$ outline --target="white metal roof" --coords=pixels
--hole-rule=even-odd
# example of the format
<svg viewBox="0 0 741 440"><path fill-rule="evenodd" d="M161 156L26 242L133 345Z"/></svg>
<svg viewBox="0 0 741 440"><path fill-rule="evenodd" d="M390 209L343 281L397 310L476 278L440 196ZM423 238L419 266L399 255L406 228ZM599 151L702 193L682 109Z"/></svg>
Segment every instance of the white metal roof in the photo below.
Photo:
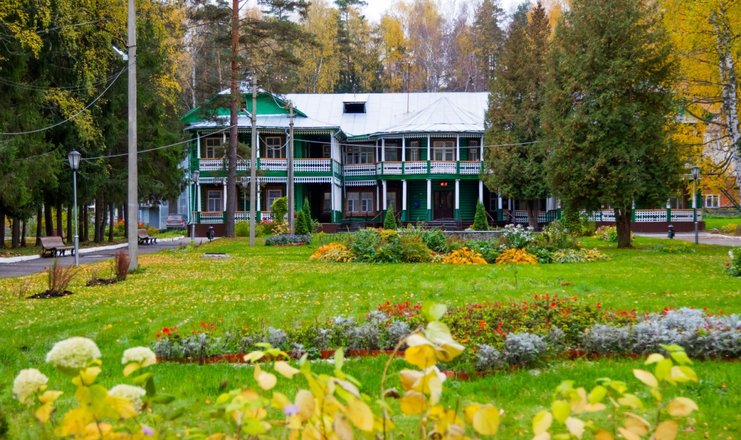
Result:
<svg viewBox="0 0 741 440"><path fill-rule="evenodd" d="M344 102L348 102L346 94L289 94L284 97L293 102L296 107L312 119L328 125L339 125L347 137L388 133L392 128L394 133L415 132L447 132L484 131L484 122L488 101L488 92L464 93L444 92L442 93L367 93L366 114L343 114Z"/></svg>

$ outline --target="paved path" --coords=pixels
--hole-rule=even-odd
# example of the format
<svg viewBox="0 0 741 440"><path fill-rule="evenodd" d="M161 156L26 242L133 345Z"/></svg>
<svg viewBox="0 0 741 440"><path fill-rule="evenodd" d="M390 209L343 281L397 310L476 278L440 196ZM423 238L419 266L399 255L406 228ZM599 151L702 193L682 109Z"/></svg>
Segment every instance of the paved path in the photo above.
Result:
<svg viewBox="0 0 741 440"><path fill-rule="evenodd" d="M707 232L699 232L698 237L698 243L733 247L741 245L741 236L729 236L718 234L714 234ZM695 233L677 233L674 240L686 241L694 243L695 237ZM636 235L648 237L668 239L666 234L635 233Z"/></svg>
<svg viewBox="0 0 741 440"><path fill-rule="evenodd" d="M41 272L47 269L53 262L53 258L39 258L36 256L22 261L8 262L13 259L0 258L0 278L16 277ZM121 248L126 248L126 244L119 244L119 245L96 247L98 248L85 248L80 250L80 264L87 264L115 258L115 253ZM160 239L157 244L151 245L140 245L138 248L140 254L147 254L167 249L171 249L190 244L190 238L178 238L176 239ZM65 256L57 258L60 265L69 266L74 264L74 256ZM200 243L207 240L204 238L197 238L195 242Z"/></svg>

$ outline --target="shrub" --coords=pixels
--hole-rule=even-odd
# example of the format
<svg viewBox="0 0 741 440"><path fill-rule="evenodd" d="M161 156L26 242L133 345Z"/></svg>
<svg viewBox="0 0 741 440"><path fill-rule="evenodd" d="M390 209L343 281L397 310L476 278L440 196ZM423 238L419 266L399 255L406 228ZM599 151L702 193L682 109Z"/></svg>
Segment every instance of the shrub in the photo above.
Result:
<svg viewBox="0 0 741 440"><path fill-rule="evenodd" d="M596 226L595 222L591 221L586 215L582 215L578 210L565 209L564 214L561 220L566 228L574 235L578 237L583 236L591 236L595 230Z"/></svg>
<svg viewBox="0 0 741 440"><path fill-rule="evenodd" d="M398 228L397 224L394 210L390 208L391 209L387 209L384 215L384 219L383 228L389 230L395 230Z"/></svg>
<svg viewBox="0 0 741 440"><path fill-rule="evenodd" d="M58 264L58 260L55 258L52 263L52 264L47 270L47 282L48 292L51 293L61 294L66 292L71 281L77 273L77 269L72 266L63 266Z"/></svg>
<svg viewBox="0 0 741 440"><path fill-rule="evenodd" d="M536 236L534 240L538 245L552 249L578 248L579 247L575 237L561 220L557 220L544 227L542 233Z"/></svg>
<svg viewBox="0 0 741 440"><path fill-rule="evenodd" d="M590 353L605 354L621 354L629 352L630 340L629 329L624 326L617 326L602 324L598 324L591 327L584 333L582 342L585 350Z"/></svg>
<svg viewBox="0 0 741 440"><path fill-rule="evenodd" d="M691 245L686 243L677 243L675 244L659 244L652 246L651 250L658 252L670 254L688 254L696 252L695 248Z"/></svg>
<svg viewBox="0 0 741 440"><path fill-rule="evenodd" d="M533 231L532 227L524 228L520 225L517 225L509 224L505 226L501 239L502 244L507 248L520 249L525 247L534 240Z"/></svg>
<svg viewBox="0 0 741 440"><path fill-rule="evenodd" d="M240 221L235 223L235 235L238 237L248 237L249 235L249 222L244 221ZM257 231L259 236L259 225L263 224L261 223L260 223L256 229L256 233ZM266 235L268 234L263 234Z"/></svg>
<svg viewBox="0 0 741 440"><path fill-rule="evenodd" d="M446 264L487 264L487 262L478 252L471 250L466 247L462 248L454 251L444 257L442 262Z"/></svg>
<svg viewBox="0 0 741 440"><path fill-rule="evenodd" d="M483 240L470 240L466 242L465 246L474 251L479 253L489 264L494 264L497 257L501 254L501 249L497 243L489 241Z"/></svg>
<svg viewBox="0 0 741 440"><path fill-rule="evenodd" d="M311 216L311 212L309 200L308 198L304 198L303 206L302 207L303 217L304 227L306 232L304 233L310 234L314 232L314 222ZM298 224L298 218L297 221Z"/></svg>
<svg viewBox="0 0 741 440"><path fill-rule="evenodd" d="M617 232L617 228L614 226L601 226L596 229L593 235L596 239L603 241L610 242L617 242L618 238Z"/></svg>
<svg viewBox="0 0 741 440"><path fill-rule="evenodd" d="M286 215L288 211L287 196L277 198L273 201L271 205L272 217L274 222L283 223Z"/></svg>
<svg viewBox="0 0 741 440"><path fill-rule="evenodd" d="M478 201L476 207L473 225L472 225L474 230L480 230L484 231L489 229L488 218L487 220L484 204L480 201Z"/></svg>
<svg viewBox="0 0 741 440"><path fill-rule="evenodd" d="M741 276L741 247L737 247L732 249L728 251L729 261L726 262L726 273L732 276L736 277Z"/></svg>
<svg viewBox="0 0 741 440"><path fill-rule="evenodd" d="M431 253L419 235L404 234L399 236L401 259L404 262L428 262L431 258Z"/></svg>
<svg viewBox="0 0 741 440"><path fill-rule="evenodd" d="M302 210L297 213L296 221L295 222L294 231L296 234L305 235L310 233L310 229L306 226L306 213Z"/></svg>
<svg viewBox="0 0 741 440"><path fill-rule="evenodd" d="M353 254L344 244L338 243L329 243L329 244L321 246L309 257L309 260L315 261L332 262L352 262L355 258Z"/></svg>
<svg viewBox="0 0 741 440"><path fill-rule="evenodd" d="M311 242L311 236L307 235L293 234L282 234L278 235L275 235L267 238L265 242L266 246L280 245L303 244L307 244Z"/></svg>
<svg viewBox="0 0 741 440"><path fill-rule="evenodd" d="M381 243L381 236L375 229L367 228L358 231L354 233L350 248L356 257L357 261L368 262L372 262L376 260L377 249Z"/></svg>
<svg viewBox="0 0 741 440"><path fill-rule="evenodd" d="M496 258L495 263L498 264L538 264L538 259L533 255L529 253L524 249L509 248L505 250Z"/></svg>
<svg viewBox="0 0 741 440"><path fill-rule="evenodd" d="M435 252L442 253L446 253L449 249L448 245L447 240L444 233L436 228L431 230L423 231L421 236L426 246L431 250Z"/></svg>
<svg viewBox="0 0 741 440"><path fill-rule="evenodd" d="M485 344L479 344L475 356L475 368L479 371L485 371L497 369L504 367L506 364L506 360L504 354L493 346Z"/></svg>
<svg viewBox="0 0 741 440"><path fill-rule="evenodd" d="M543 264L549 264L553 262L552 255L552 251L546 247L531 245L526 248L527 252L531 254L537 258L538 263Z"/></svg>
<svg viewBox="0 0 741 440"><path fill-rule="evenodd" d="M609 260L609 257L596 249L564 249L553 252L551 256L554 263L574 263L583 262L604 261Z"/></svg>
<svg viewBox="0 0 741 440"><path fill-rule="evenodd" d="M505 356L508 362L513 365L517 365L528 366L542 360L547 351L547 345L543 337L527 332L521 333L512 333L507 336L505 340Z"/></svg>

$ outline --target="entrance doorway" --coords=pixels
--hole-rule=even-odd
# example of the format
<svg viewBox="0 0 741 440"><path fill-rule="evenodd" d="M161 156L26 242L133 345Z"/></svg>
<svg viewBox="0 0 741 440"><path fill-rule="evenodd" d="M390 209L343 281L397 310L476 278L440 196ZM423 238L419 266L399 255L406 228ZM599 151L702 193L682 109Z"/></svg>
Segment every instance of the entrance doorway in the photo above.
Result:
<svg viewBox="0 0 741 440"><path fill-rule="evenodd" d="M454 195L452 190L442 190L433 192L434 201L433 216L433 220L446 219L453 219L453 201Z"/></svg>

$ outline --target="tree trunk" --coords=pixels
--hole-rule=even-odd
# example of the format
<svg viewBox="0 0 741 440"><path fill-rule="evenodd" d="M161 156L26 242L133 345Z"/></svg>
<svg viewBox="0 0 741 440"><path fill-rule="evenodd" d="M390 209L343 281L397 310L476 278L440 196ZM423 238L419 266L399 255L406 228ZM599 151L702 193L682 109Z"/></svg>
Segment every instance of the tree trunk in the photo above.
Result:
<svg viewBox="0 0 741 440"><path fill-rule="evenodd" d="M36 219L37 217L36 228L36 233L35 246L40 246L41 242L40 237L41 237L42 229L42 223L43 217L42 208L43 204L38 205Z"/></svg>
<svg viewBox="0 0 741 440"><path fill-rule="evenodd" d="M101 199L98 204L96 200L95 217L96 215L96 233L99 237L100 242L103 242L105 239L105 235L106 203L105 199Z"/></svg>
<svg viewBox="0 0 741 440"><path fill-rule="evenodd" d="M61 202L57 202L55 209L56 209L56 235L64 239L64 231L62 221L63 223L62 214L62 209Z"/></svg>
<svg viewBox="0 0 741 440"><path fill-rule="evenodd" d="M5 247L5 233L6 221L6 217L4 212L0 211L0 249L6 248Z"/></svg>
<svg viewBox="0 0 741 440"><path fill-rule="evenodd" d="M73 242L73 238L74 234L72 222L73 218L73 214L72 207L68 205L67 210L67 230L66 228L67 234L67 244L72 246Z"/></svg>
<svg viewBox="0 0 741 440"><path fill-rule="evenodd" d="M27 221L22 219L21 224L21 229L20 246L22 247L26 247L27 245L26 239L27 231Z"/></svg>
<svg viewBox="0 0 741 440"><path fill-rule="evenodd" d="M526 200L527 213L528 217L528 225L534 229L538 228L539 204L539 200L537 199Z"/></svg>
<svg viewBox="0 0 741 440"><path fill-rule="evenodd" d="M52 205L49 201L45 201L43 206L44 216L45 236L54 236L54 226L52 209Z"/></svg>
<svg viewBox="0 0 741 440"><path fill-rule="evenodd" d="M109 215L110 221L109 219L108 236L108 241L111 242L113 241L114 231L114 205L110 203L109 208Z"/></svg>
<svg viewBox="0 0 741 440"><path fill-rule="evenodd" d="M101 218L101 214L103 209L101 199L96 197L94 203L95 203L94 222L94 242L99 243L103 241L103 236L101 224L102 223Z"/></svg>
<svg viewBox="0 0 741 440"><path fill-rule="evenodd" d="M631 237L631 207L627 207L625 208L615 208L614 211L618 240L618 248L632 248Z"/></svg>
<svg viewBox="0 0 741 440"><path fill-rule="evenodd" d="M19 248L20 228L20 223L18 218L12 218L11 244L11 248Z"/></svg>
<svg viewBox="0 0 741 440"><path fill-rule="evenodd" d="M231 125L228 154L228 172L226 194L227 199L225 225L225 233L226 237L235 237L235 218L237 203L236 172L238 139L238 106L241 99L241 95L239 87L239 70L240 64L238 58L239 26L239 0L232 0L231 58L231 85L230 122ZM257 109L253 109L253 114Z"/></svg>
<svg viewBox="0 0 741 440"><path fill-rule="evenodd" d="M87 203L84 203L81 210L82 214L81 225L82 223L82 232L80 241L85 242L89 241L89 215Z"/></svg>

